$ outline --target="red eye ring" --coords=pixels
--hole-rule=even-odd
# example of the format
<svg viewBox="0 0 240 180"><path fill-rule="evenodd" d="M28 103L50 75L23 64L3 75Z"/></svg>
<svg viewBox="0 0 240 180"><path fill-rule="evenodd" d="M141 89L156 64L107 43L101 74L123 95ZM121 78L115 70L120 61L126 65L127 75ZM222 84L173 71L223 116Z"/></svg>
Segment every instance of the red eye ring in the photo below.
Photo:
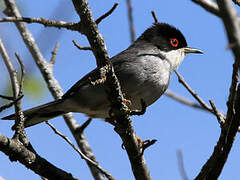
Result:
<svg viewBox="0 0 240 180"><path fill-rule="evenodd" d="M173 47L177 47L179 43L177 39L176 38L172 38L171 40L170 38L170 43Z"/></svg>

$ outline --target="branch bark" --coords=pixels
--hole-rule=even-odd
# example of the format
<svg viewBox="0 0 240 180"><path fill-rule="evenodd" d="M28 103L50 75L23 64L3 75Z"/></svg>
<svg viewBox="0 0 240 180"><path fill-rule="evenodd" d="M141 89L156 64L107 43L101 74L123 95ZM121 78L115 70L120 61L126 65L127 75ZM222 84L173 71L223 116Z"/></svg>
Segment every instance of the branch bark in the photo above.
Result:
<svg viewBox="0 0 240 180"><path fill-rule="evenodd" d="M64 171L58 168L36 154L27 149L19 140L15 139L10 139L0 134L0 147L1 151L5 153L8 157L9 156L12 161L18 161L36 173L49 179L55 179L76 180L71 174Z"/></svg>
<svg viewBox="0 0 240 180"><path fill-rule="evenodd" d="M62 97L63 93L61 88L58 82L54 77L52 72L51 65L46 61L41 53L39 48L35 42L35 41L32 35L25 24L22 22L15 22L15 24L25 44L30 52L44 79L47 84L48 88L55 99L59 99ZM79 126L76 121L73 117L71 113L68 113L63 116L66 123L74 137L80 149L84 142L82 142L78 135L79 134L74 133ZM14 0L4 0L6 6L6 10L4 11L7 16L13 16L18 18L22 17L18 9ZM93 166L89 165L90 171L91 171L93 176L96 180L100 180L104 179L104 176ZM94 155L90 158L94 161L96 161L96 159L93 152L88 152ZM90 147L88 151L91 151Z"/></svg>
<svg viewBox="0 0 240 180"><path fill-rule="evenodd" d="M132 126L131 122L127 108L123 100L124 100L120 87L120 86L109 58L104 41L101 35L99 34L96 22L93 19L92 14L88 6L88 2L85 0L73 0L74 6L81 19L81 23L84 28L83 34L85 34L92 48L92 50L96 59L98 67L106 67L107 71L106 76L105 89L109 97L109 99L112 105L112 111L115 116L117 123L115 130L120 136L123 142L123 144L128 154L131 164L135 179L142 180L151 179L144 159L141 155L141 151L138 146L138 144L133 127Z"/></svg>
<svg viewBox="0 0 240 180"><path fill-rule="evenodd" d="M239 127L240 121L240 85L238 85L239 79L240 58L240 54L239 50L240 46L240 30L237 13L233 6L231 1L227 0L216 0L219 7L219 12L221 13L221 17L226 29L228 39L232 49L235 59L233 66L232 78L227 105L228 109L227 111L226 120L221 129L221 133L218 141L216 147L215 145L214 151L209 159L203 167L201 171L196 178L196 180L204 179L208 180L217 179L221 172L227 159L235 138L237 132Z"/></svg>

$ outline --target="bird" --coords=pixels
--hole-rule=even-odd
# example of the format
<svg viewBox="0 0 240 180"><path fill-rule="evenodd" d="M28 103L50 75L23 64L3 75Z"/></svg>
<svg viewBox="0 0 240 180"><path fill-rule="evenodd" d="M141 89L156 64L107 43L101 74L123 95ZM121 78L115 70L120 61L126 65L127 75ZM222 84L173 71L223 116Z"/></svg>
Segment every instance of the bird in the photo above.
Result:
<svg viewBox="0 0 240 180"><path fill-rule="evenodd" d="M129 102L127 105L130 110L138 110L142 108L142 99L148 107L161 97L167 89L170 81L171 74L176 70L183 60L185 56L190 53L195 53L202 54L203 52L199 49L188 47L186 39L180 30L169 24L157 22L153 24L140 35L128 48L111 58L111 61L116 75L119 81L125 99ZM24 126L29 127L67 113L70 112L75 112L82 113L91 118L97 118L104 119L109 118L110 114L111 104L104 89L104 83L92 83L91 79L95 77L100 77L100 69L96 68L87 74L77 82L59 99L30 109L23 111L25 119ZM16 117L15 113L2 118L4 120L14 120Z"/></svg>

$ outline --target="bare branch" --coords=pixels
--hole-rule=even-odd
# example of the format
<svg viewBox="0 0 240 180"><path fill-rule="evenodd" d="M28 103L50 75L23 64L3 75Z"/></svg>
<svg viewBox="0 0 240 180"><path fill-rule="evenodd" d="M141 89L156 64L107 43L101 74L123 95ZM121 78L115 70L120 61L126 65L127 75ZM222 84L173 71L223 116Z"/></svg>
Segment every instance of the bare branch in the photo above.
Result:
<svg viewBox="0 0 240 180"><path fill-rule="evenodd" d="M228 108L225 122L221 129L221 133L218 141L211 156L202 168L201 171L196 178L196 180L209 179L218 179L225 164L234 141L237 132L239 128L240 120L240 85L238 84L239 80L240 56L239 47L240 49L240 30L237 12L232 5L232 2L228 0L217 0L217 2L223 23L224 23L227 34L228 39L230 44L235 44L231 47L235 58L235 61L233 65L232 80L229 92L229 95L227 103Z"/></svg>
<svg viewBox="0 0 240 180"><path fill-rule="evenodd" d="M198 104L190 100L180 96L175 93L171 92L173 91L167 90L164 94L169 97L179 102L188 106L202 110L210 112L206 109L207 108L204 108Z"/></svg>
<svg viewBox="0 0 240 180"><path fill-rule="evenodd" d="M17 99L16 99L9 103L0 107L0 112L1 112L6 109L9 108L15 104L16 104L16 102L20 100L24 95L23 94L19 96L18 95Z"/></svg>
<svg viewBox="0 0 240 180"><path fill-rule="evenodd" d="M13 96L15 100L17 99L20 93L20 90L18 82L17 75L16 71L11 61L3 43L1 39L0 40L0 52L2 56L4 62L8 70L11 81L13 93ZM17 117L15 121L16 126L16 130L14 136L15 138L19 139L22 143L27 144L28 144L28 140L25 133L24 128L24 117L21 106L21 102L20 99L14 104L15 106L15 110ZM23 68L22 65L20 66ZM21 70L23 71L25 70ZM21 62L20 63L21 65Z"/></svg>
<svg viewBox="0 0 240 180"><path fill-rule="evenodd" d="M157 17L154 11L151 11L151 13L156 24L158 21Z"/></svg>
<svg viewBox="0 0 240 180"><path fill-rule="evenodd" d="M238 0L232 0L236 5L240 6L240 1Z"/></svg>
<svg viewBox="0 0 240 180"><path fill-rule="evenodd" d="M209 12L215 15L220 17L221 15L219 12L219 10L218 5L214 2L210 0L191 0L202 7Z"/></svg>
<svg viewBox="0 0 240 180"><path fill-rule="evenodd" d="M188 180L189 179L186 173L184 166L183 155L181 150L177 150L177 157L179 170L182 178L182 180Z"/></svg>
<svg viewBox="0 0 240 180"><path fill-rule="evenodd" d="M83 47L78 44L75 40L72 40L73 44L80 50L91 50L92 52L92 48L90 47Z"/></svg>
<svg viewBox="0 0 240 180"><path fill-rule="evenodd" d="M14 100L14 97L10 96L0 95L0 99L1 98L9 100Z"/></svg>
<svg viewBox="0 0 240 180"><path fill-rule="evenodd" d="M216 147L215 145L214 151L211 156L206 163L205 163L197 177L196 176L195 180L210 179L218 179L219 176L227 159L235 138L237 132L239 127L240 121L240 86L238 86L238 88L235 107L235 113L231 119L227 119L226 122L221 129L221 133L218 141Z"/></svg>
<svg viewBox="0 0 240 180"><path fill-rule="evenodd" d="M100 17L95 21L98 25L103 19L112 14L112 13L116 8L118 5L118 3L115 3L111 9Z"/></svg>
<svg viewBox="0 0 240 180"><path fill-rule="evenodd" d="M88 158L97 163L97 161L90 146L89 145L84 134L84 130L87 128L91 121L91 118L90 118L80 126L78 127L80 128L76 128L76 130L74 134L76 136L80 139L79 144L80 142L79 147L80 149ZM95 167L95 166L90 163L86 161L89 168L90 169L93 176L95 180L105 180L105 176L96 168Z"/></svg>
<svg viewBox="0 0 240 180"><path fill-rule="evenodd" d="M64 135L55 128L52 124L47 121L46 122L46 123L53 131L67 142L81 157L83 159L89 163L90 163L94 166L109 179L112 180L114 180L114 178L107 172L95 162L90 159L84 154L72 143L68 137Z"/></svg>
<svg viewBox="0 0 240 180"><path fill-rule="evenodd" d="M210 106L205 103L207 102L203 102L205 101L201 99L195 91L191 89L191 88L186 82L182 76L176 71L175 72L178 78L178 80L190 93L200 104L201 106L207 110L215 115L216 115L214 111ZM221 116L224 117L224 115Z"/></svg>
<svg viewBox="0 0 240 180"><path fill-rule="evenodd" d="M51 68L49 67L49 63L44 59L42 54L41 53L39 48L35 42L34 38L28 29L26 25L22 22L15 22L16 25L21 35L23 40L30 52L33 57L34 60L46 82L49 89L51 93L55 99L59 99L62 97L63 93L61 88L57 80L53 76ZM77 143L80 148L85 143L87 143L87 140L83 141L79 138L79 136L75 134L75 130L79 126L76 121L73 117L71 113L70 113L63 115L65 121L70 130L74 137ZM6 7L5 14L9 16L20 17L21 17L21 15L18 9L14 0L4 0ZM102 177L102 173L98 173L96 177L93 173L94 178L101 177ZM93 157L95 158L93 153L89 152L92 156ZM91 169L91 172L95 171Z"/></svg>
<svg viewBox="0 0 240 180"><path fill-rule="evenodd" d="M21 142L16 139L10 139L0 134L0 147L1 151L11 158L11 160L18 161L21 163L26 166L26 168L30 169L36 173L45 177L49 179L61 179L72 180L76 180L71 174L64 171L60 169L53 165L49 162L33 152L28 150Z"/></svg>
<svg viewBox="0 0 240 180"><path fill-rule="evenodd" d="M135 32L133 18L132 7L131 0L126 0L127 4L128 11L128 15L129 29L130 32L131 42L134 42L135 40Z"/></svg>
<svg viewBox="0 0 240 180"><path fill-rule="evenodd" d="M214 101L210 100L209 101L214 112L217 118L220 125L221 125L222 127L225 122L224 118L225 119L226 118L221 116L223 115L217 110L216 105L212 102Z"/></svg>
<svg viewBox="0 0 240 180"><path fill-rule="evenodd" d="M24 79L25 71L23 62L20 57L16 52L15 55L20 65L21 69L21 76L20 81L19 92L18 96L21 96L23 93L23 87Z"/></svg>
<svg viewBox="0 0 240 180"><path fill-rule="evenodd" d="M104 41L102 37L98 32L97 25L93 19L91 11L88 6L88 2L85 0L73 0L73 2L75 9L79 15L82 22L88 30L84 31L85 36L86 35L91 46L97 62L98 67L102 67L107 66L109 70L107 74L106 83L105 81L104 87L107 93L109 99L112 105L112 111L117 121L117 125L114 130L119 134L122 140L128 154L131 164L135 178L136 179L144 179L149 180L151 178L144 159L141 154L134 130L131 123L127 106L124 102L124 98L121 89L110 60L105 45Z"/></svg>
<svg viewBox="0 0 240 180"><path fill-rule="evenodd" d="M143 154L147 148L148 148L156 143L158 141L155 139L151 140L147 140L143 141L142 147L142 151L141 155L143 155Z"/></svg>
<svg viewBox="0 0 240 180"><path fill-rule="evenodd" d="M2 152L9 156L10 160L15 161L17 160L23 164L28 168L39 174L49 178L53 178L53 177L57 178L59 174L66 179L74 179L72 176L59 169L37 155L28 140L25 133L24 128L24 118L21 107L20 97L15 103L15 110L17 115L16 124L16 131L14 135L13 139L9 139L1 135L0 136L0 148ZM16 100L18 97L22 95L22 87L24 72L24 67L22 62L19 56L15 54L21 66L22 72L20 87L19 88L16 72L12 64L4 46L0 38L0 52L6 65L9 72L12 84L13 90L14 99ZM48 168L48 170L42 169L42 165L44 168ZM54 170L54 173L51 171Z"/></svg>
<svg viewBox="0 0 240 180"><path fill-rule="evenodd" d="M91 122L92 120L92 118L89 118L89 119L76 129L75 133L80 134L82 134L84 131L88 126Z"/></svg>
<svg viewBox="0 0 240 180"><path fill-rule="evenodd" d="M19 22L34 23L41 24L47 27L48 27L65 28L71 30L75 30L75 28L74 28L76 24L77 23L69 22L59 21L49 20L42 18L37 18L21 17L7 17L5 18L0 18L0 22Z"/></svg>
<svg viewBox="0 0 240 180"><path fill-rule="evenodd" d="M52 56L50 60L50 64L53 65L55 64L56 57L58 48L59 48L59 43L57 42L54 49L51 53L52 53Z"/></svg>

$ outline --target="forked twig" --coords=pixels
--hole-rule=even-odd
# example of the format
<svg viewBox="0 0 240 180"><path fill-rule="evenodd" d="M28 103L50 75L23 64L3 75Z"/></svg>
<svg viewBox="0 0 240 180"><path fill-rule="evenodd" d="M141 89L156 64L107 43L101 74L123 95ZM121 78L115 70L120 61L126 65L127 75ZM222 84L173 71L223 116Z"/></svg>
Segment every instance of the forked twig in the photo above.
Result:
<svg viewBox="0 0 240 180"><path fill-rule="evenodd" d="M81 157L81 158L90 163L94 166L109 179L112 180L114 180L114 178L107 172L101 167L100 168L99 164L90 159L84 154L72 143L68 137L64 135L59 131L50 123L47 120L46 123L53 131L67 142Z"/></svg>

